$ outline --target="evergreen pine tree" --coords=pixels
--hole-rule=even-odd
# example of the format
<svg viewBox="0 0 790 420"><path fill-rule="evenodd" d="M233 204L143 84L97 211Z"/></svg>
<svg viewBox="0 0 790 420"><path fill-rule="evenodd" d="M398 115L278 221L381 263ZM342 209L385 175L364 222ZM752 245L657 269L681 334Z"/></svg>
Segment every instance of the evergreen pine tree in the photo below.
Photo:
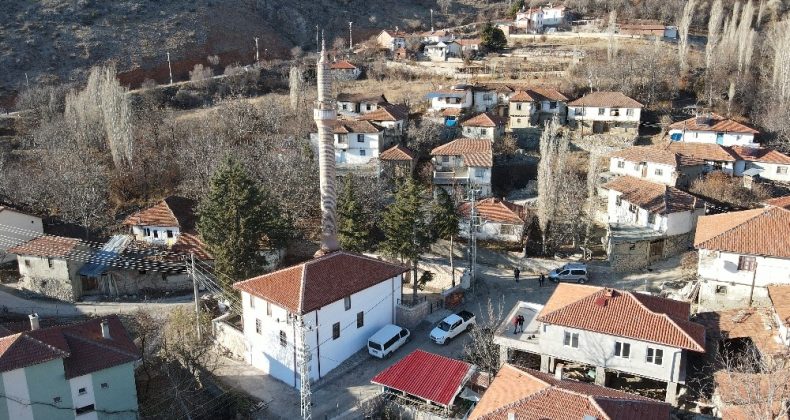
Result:
<svg viewBox="0 0 790 420"><path fill-rule="evenodd" d="M234 295L232 284L261 273L265 258L258 254L263 240L268 240L270 246L277 248L284 245L287 240L289 229L280 214L279 208L248 174L241 164L229 157L225 159L212 177L208 194L200 203L198 209L199 220L198 229L209 250L214 257L214 265L224 293L230 296Z"/></svg>
<svg viewBox="0 0 790 420"><path fill-rule="evenodd" d="M338 207L339 219L338 238L342 249L354 252L360 253L366 250L367 246L369 231L363 208L356 196L353 176L348 176L345 180Z"/></svg>
<svg viewBox="0 0 790 420"><path fill-rule="evenodd" d="M399 258L403 261L409 261L412 265L413 296L416 298L418 286L417 282L416 269L420 254L427 250L430 243L430 231L426 219L426 213L422 205L422 190L410 177L399 187L395 194L395 202L385 211L382 223L382 229L386 238L381 244L381 249L384 254Z"/></svg>
<svg viewBox="0 0 790 420"><path fill-rule="evenodd" d="M459 218L454 201L450 195L445 190L440 188L433 203L432 210L432 226L434 235L438 238L449 239L450 245L449 261L451 270L452 286L455 287L455 273L453 256L454 244L454 237L458 234L459 228Z"/></svg>
<svg viewBox="0 0 790 420"><path fill-rule="evenodd" d="M494 26L491 22L487 22L481 31L481 44L490 51L499 51L507 46L507 38L502 30Z"/></svg>

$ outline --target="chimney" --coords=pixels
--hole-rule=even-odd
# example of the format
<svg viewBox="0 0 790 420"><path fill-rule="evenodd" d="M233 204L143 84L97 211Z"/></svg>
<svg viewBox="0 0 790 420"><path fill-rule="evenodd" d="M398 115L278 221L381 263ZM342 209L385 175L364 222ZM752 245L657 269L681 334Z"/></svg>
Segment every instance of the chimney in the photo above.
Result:
<svg viewBox="0 0 790 420"><path fill-rule="evenodd" d="M111 339L109 324L107 320L102 320L101 323L101 329L102 337L106 339Z"/></svg>
<svg viewBox="0 0 790 420"><path fill-rule="evenodd" d="M331 97L332 93L331 76L324 41L322 35L322 45L319 60L317 66L317 78L318 96L314 110L314 119L318 128L319 154L319 174L321 205L321 247L316 256L324 255L339 249L336 225L336 190L335 153L333 127L337 118L335 101Z"/></svg>
<svg viewBox="0 0 790 420"><path fill-rule="evenodd" d="M35 313L29 314L30 326L31 331L38 330L40 329L39 318L39 316Z"/></svg>
<svg viewBox="0 0 790 420"><path fill-rule="evenodd" d="M508 420L516 420L516 416L515 412L508 412L507 416Z"/></svg>
<svg viewBox="0 0 790 420"><path fill-rule="evenodd" d="M563 375L564 365L565 364L559 363L555 366L555 377L557 380L561 380L563 379Z"/></svg>

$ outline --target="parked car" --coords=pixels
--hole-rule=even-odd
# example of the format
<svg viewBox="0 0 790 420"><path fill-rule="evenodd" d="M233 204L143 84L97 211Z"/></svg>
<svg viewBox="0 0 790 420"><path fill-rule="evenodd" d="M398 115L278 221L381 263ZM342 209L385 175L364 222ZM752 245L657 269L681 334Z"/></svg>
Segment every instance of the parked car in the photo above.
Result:
<svg viewBox="0 0 790 420"><path fill-rule="evenodd" d="M386 358L410 340L411 336L409 330L392 324L388 324L383 327L368 339L368 346L369 354L375 357L382 358Z"/></svg>
<svg viewBox="0 0 790 420"><path fill-rule="evenodd" d="M582 263L568 263L561 267L551 271L548 276L550 281L559 282L575 282L583 284L589 281L588 274L587 265Z"/></svg>
<svg viewBox="0 0 790 420"><path fill-rule="evenodd" d="M475 317L470 311L461 311L456 314L449 315L440 322L430 333L430 339L437 344L445 344L446 341L455 337L463 332L471 329L476 323Z"/></svg>

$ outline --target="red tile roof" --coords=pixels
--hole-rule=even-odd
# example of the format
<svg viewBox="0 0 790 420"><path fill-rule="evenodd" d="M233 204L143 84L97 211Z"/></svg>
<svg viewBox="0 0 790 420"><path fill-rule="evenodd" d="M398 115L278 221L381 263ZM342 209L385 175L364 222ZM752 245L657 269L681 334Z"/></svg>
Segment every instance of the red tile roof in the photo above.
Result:
<svg viewBox="0 0 790 420"><path fill-rule="evenodd" d="M621 193L621 198L651 213L666 214L688 211L692 211L703 206L703 202L695 197L679 189L662 184L647 181L629 176L621 176L603 185L603 188L610 189Z"/></svg>
<svg viewBox="0 0 790 420"><path fill-rule="evenodd" d="M649 162L669 165L675 167L701 165L705 163L700 159L678 153L669 150L665 147L659 146L632 146L612 153L609 157L622 159L631 162Z"/></svg>
<svg viewBox="0 0 790 420"><path fill-rule="evenodd" d="M470 364L435 354L426 352L418 349L408 355L398 362L376 375L370 382L397 390L446 407L451 406L455 398L472 374L473 368Z"/></svg>
<svg viewBox="0 0 790 420"><path fill-rule="evenodd" d="M785 326L790 326L790 285L768 285L768 290L769 296L772 302L774 310L781 321Z"/></svg>
<svg viewBox="0 0 790 420"><path fill-rule="evenodd" d="M357 69L357 67L348 61L346 60L340 60L334 62L330 64L330 69L335 70L335 69L342 70L350 70Z"/></svg>
<svg viewBox="0 0 790 420"><path fill-rule="evenodd" d="M446 108L441 111L441 115L444 116L459 116L462 114L462 110L459 108Z"/></svg>
<svg viewBox="0 0 790 420"><path fill-rule="evenodd" d="M0 372L4 372L46 362L55 359L63 359L66 380L72 378L134 361L140 358L139 351L116 315L93 319L77 324L47 328L15 334L0 338ZM109 323L110 339L103 338L101 332L101 323L103 319Z"/></svg>
<svg viewBox="0 0 790 420"><path fill-rule="evenodd" d="M487 198L477 202L475 208L476 213L483 219L488 221L504 223L521 224L525 222L525 207L508 201L496 198ZM459 205L459 213L465 217L469 217L471 210L471 203L465 202Z"/></svg>
<svg viewBox="0 0 790 420"><path fill-rule="evenodd" d="M408 119L408 108L402 104L384 104L375 110L359 117L360 120L379 121L400 121Z"/></svg>
<svg viewBox="0 0 790 420"><path fill-rule="evenodd" d="M620 92L593 92L586 95L567 104L570 106L593 107L626 108L642 108L644 105Z"/></svg>
<svg viewBox="0 0 790 420"><path fill-rule="evenodd" d="M742 160L786 165L790 164L790 156L787 155L773 149L757 147L731 146L730 149L734 154L737 157Z"/></svg>
<svg viewBox="0 0 790 420"><path fill-rule="evenodd" d="M722 162L734 162L736 159L733 152L723 146L716 144L697 143L685 142L669 142L664 146L669 150L687 156L700 159L707 161Z"/></svg>
<svg viewBox="0 0 790 420"><path fill-rule="evenodd" d="M362 102L370 102L379 105L388 103L386 97L382 94L374 95L366 93L359 93L355 94L349 93L338 93L337 98L337 102L353 102L357 103Z"/></svg>
<svg viewBox="0 0 790 420"><path fill-rule="evenodd" d="M671 124L668 129L673 130L700 131L707 132L728 132L752 134L758 134L758 131L735 121L714 113L709 118L705 117L694 117Z"/></svg>
<svg viewBox="0 0 790 420"><path fill-rule="evenodd" d="M7 250L8 253L20 255L25 255L43 257L60 258L68 256L80 242L78 239L50 236L39 236L25 243L11 248Z"/></svg>
<svg viewBox="0 0 790 420"><path fill-rule="evenodd" d="M549 312L542 312L537 319L541 322L623 337L701 352L705 352L705 330L703 326L688 320L690 308L689 303L673 302L668 299L641 295L626 291L601 289L597 292L559 307ZM560 300L565 292L565 284L559 284L549 301L559 295Z"/></svg>
<svg viewBox="0 0 790 420"><path fill-rule="evenodd" d="M383 152L379 156L379 160L402 161L411 161L415 159L416 155L411 150L406 147L399 144Z"/></svg>
<svg viewBox="0 0 790 420"><path fill-rule="evenodd" d="M786 196L780 197L778 197L770 199L764 201L765 204L784 208L790 210L790 195Z"/></svg>
<svg viewBox="0 0 790 420"><path fill-rule="evenodd" d="M465 46L479 45L481 43L481 39L479 38L476 38L472 39L456 39L456 43L457 42L462 45Z"/></svg>
<svg viewBox="0 0 790 420"><path fill-rule="evenodd" d="M205 243L202 240L196 231L191 231L187 232L181 232L178 237L175 243L172 245L171 250L178 253L187 254L194 253L196 258L203 260L212 260L214 259Z"/></svg>
<svg viewBox="0 0 790 420"><path fill-rule="evenodd" d="M343 298L373 286L408 271L407 267L386 262L365 256L342 251L338 251L297 265L233 284L235 289L249 293L255 296L274 303L293 313L306 314Z"/></svg>
<svg viewBox="0 0 790 420"><path fill-rule="evenodd" d="M790 258L790 211L780 207L771 206L756 209L699 217L694 242L696 248L722 251L750 255L759 255L783 258Z"/></svg>
<svg viewBox="0 0 790 420"><path fill-rule="evenodd" d="M492 142L487 139L480 139L460 138L435 148L431 152L431 156L442 156L446 155L462 157L466 166L475 167L493 167L493 161Z"/></svg>
<svg viewBox="0 0 790 420"><path fill-rule="evenodd" d="M462 126L489 127L496 127L505 125L506 120L505 118L497 116L487 112L484 112L473 117L461 123Z"/></svg>
<svg viewBox="0 0 790 420"><path fill-rule="evenodd" d="M500 419L505 420L511 412L519 419L581 419L588 415L600 419L625 420L637 419L648 420L668 420L670 415L670 404L592 384L568 380L558 380L553 375L529 369L521 369L511 365L504 364L470 416L470 420L484 419L489 420Z"/></svg>
<svg viewBox="0 0 790 420"><path fill-rule="evenodd" d="M371 122L362 120L338 119L333 124L333 133L336 134L362 133L363 134L373 134L382 132L383 128Z"/></svg>
<svg viewBox="0 0 790 420"><path fill-rule="evenodd" d="M195 212L196 208L196 201L187 198L176 196L169 196L159 202L155 205L146 209L133 213L124 220L123 225L146 226L173 227L178 227L183 230L189 230L194 228L196 220Z"/></svg>

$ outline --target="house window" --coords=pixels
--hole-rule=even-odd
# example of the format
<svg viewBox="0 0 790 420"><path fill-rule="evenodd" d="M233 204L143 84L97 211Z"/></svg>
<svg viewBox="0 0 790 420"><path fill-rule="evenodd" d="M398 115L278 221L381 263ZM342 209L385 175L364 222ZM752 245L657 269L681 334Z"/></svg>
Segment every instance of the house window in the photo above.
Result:
<svg viewBox="0 0 790 420"><path fill-rule="evenodd" d="M618 116L620 115L620 111L619 108L612 108L610 111L610 116Z"/></svg>
<svg viewBox="0 0 790 420"><path fill-rule="evenodd" d="M655 349L648 346L646 356L646 362L658 365L662 365L663 361L663 349Z"/></svg>
<svg viewBox="0 0 790 420"><path fill-rule="evenodd" d="M366 156L366 150L362 149L359 150L359 155L362 156Z"/></svg>
<svg viewBox="0 0 790 420"><path fill-rule="evenodd" d="M143 231L144 236L150 236L150 229L146 228L144 228Z"/></svg>
<svg viewBox="0 0 790 420"><path fill-rule="evenodd" d="M626 109L626 116L630 116L629 117L634 115L634 109Z"/></svg>
<svg viewBox="0 0 790 420"><path fill-rule="evenodd" d="M618 207L622 205L622 200L621 196L618 195L616 198L616 204Z"/></svg>
<svg viewBox="0 0 790 420"><path fill-rule="evenodd" d="M756 257L752 256L739 256L738 269L740 271L755 271L756 267Z"/></svg>
<svg viewBox="0 0 790 420"><path fill-rule="evenodd" d="M346 296L344 299L344 306L345 310L350 310L351 306L351 300L350 296Z"/></svg>
<svg viewBox="0 0 790 420"><path fill-rule="evenodd" d="M159 237L158 233L160 233L156 230L153 230L153 236L154 238L158 238Z"/></svg>
<svg viewBox="0 0 790 420"><path fill-rule="evenodd" d="M483 178L485 173L485 170L481 168L475 168L475 177L479 178Z"/></svg>
<svg viewBox="0 0 790 420"><path fill-rule="evenodd" d="M481 135L486 135L487 133L487 129L483 128L481 128L480 131Z"/></svg>
<svg viewBox="0 0 790 420"><path fill-rule="evenodd" d="M360 143L364 143L364 134L357 134L357 142Z"/></svg>
<svg viewBox="0 0 790 420"><path fill-rule="evenodd" d="M173 238L174 236L174 234L172 230L168 230L166 232L167 234L167 238Z"/></svg>
<svg viewBox="0 0 790 420"><path fill-rule="evenodd" d="M31 267L31 261L28 259L24 259L25 266L27 267Z"/></svg>
<svg viewBox="0 0 790 420"><path fill-rule="evenodd" d="M626 359L630 358L630 343L616 342L615 345L615 356L618 357Z"/></svg>
<svg viewBox="0 0 790 420"><path fill-rule="evenodd" d="M522 105L521 103L517 103L516 106L516 110L521 111L522 109Z"/></svg>
<svg viewBox="0 0 790 420"><path fill-rule="evenodd" d="M521 123L521 118L517 118L517 123Z"/></svg>
<svg viewBox="0 0 790 420"><path fill-rule="evenodd" d="M585 108L575 108L574 111L575 114L580 116L584 116L585 114Z"/></svg>
<svg viewBox="0 0 790 420"><path fill-rule="evenodd" d="M86 406L76 408L75 411L76 411L76 415L79 415L92 412L95 410L94 405L95 404L91 404Z"/></svg>
<svg viewBox="0 0 790 420"><path fill-rule="evenodd" d="M605 114L605 108L598 108L598 115L600 116L604 116Z"/></svg>
<svg viewBox="0 0 790 420"><path fill-rule="evenodd" d="M617 162L617 168L624 169L625 165L625 161L621 161L623 160Z"/></svg>
<svg viewBox="0 0 790 420"><path fill-rule="evenodd" d="M343 110L347 110L347 105L348 104L344 103L342 104L341 105L341 109Z"/></svg>
<svg viewBox="0 0 790 420"><path fill-rule="evenodd" d="M442 156L441 159L443 163L449 163L449 161L450 157L448 156Z"/></svg>
<svg viewBox="0 0 790 420"><path fill-rule="evenodd" d="M641 167L641 164L640 163L636 163L633 165L634 171L639 171Z"/></svg>
<svg viewBox="0 0 790 420"><path fill-rule="evenodd" d="M339 323L334 323L332 329L332 335L334 341L340 337L340 323L338 322Z"/></svg>
<svg viewBox="0 0 790 420"><path fill-rule="evenodd" d="M147 272L147 270L138 270L138 273L141 275L145 275Z"/></svg>
<svg viewBox="0 0 790 420"><path fill-rule="evenodd" d="M357 328L360 328L364 326L364 312L358 312L357 315Z"/></svg>
<svg viewBox="0 0 790 420"><path fill-rule="evenodd" d="M631 213L635 213L637 212L637 208L634 204L630 204L629 206L629 210Z"/></svg>
<svg viewBox="0 0 790 420"><path fill-rule="evenodd" d="M250 308L254 309L255 307L255 297L251 295L250 294L249 304Z"/></svg>
<svg viewBox="0 0 790 420"><path fill-rule="evenodd" d="M483 96L483 100L486 101L490 101L492 100L492 96L489 92L489 94L484 94Z"/></svg>
<svg viewBox="0 0 790 420"><path fill-rule="evenodd" d="M564 346L566 346L574 348L578 348L579 333L572 333L567 331L565 332L564 333Z"/></svg>
<svg viewBox="0 0 790 420"><path fill-rule="evenodd" d="M371 111L372 109L372 105L370 104L366 104L366 109L367 111Z"/></svg>
<svg viewBox="0 0 790 420"><path fill-rule="evenodd" d="M553 101L549 102L549 108L552 109L556 109L557 107L557 103L556 101Z"/></svg>
<svg viewBox="0 0 790 420"><path fill-rule="evenodd" d="M722 295L726 295L727 293L727 287L722 285L717 285L715 291L716 294Z"/></svg>
<svg viewBox="0 0 790 420"><path fill-rule="evenodd" d="M272 316L272 306L271 302L266 301L266 312L267 316Z"/></svg>
<svg viewBox="0 0 790 420"><path fill-rule="evenodd" d="M53 262L52 258L47 258L48 266L51 270L53 267Z"/></svg>
<svg viewBox="0 0 790 420"><path fill-rule="evenodd" d="M286 347L287 343L287 339L286 334L284 330L281 330L279 333L279 340L280 346L285 347Z"/></svg>
<svg viewBox="0 0 790 420"><path fill-rule="evenodd" d="M656 216L656 214L654 213L648 213L648 224L651 225L655 224Z"/></svg>
<svg viewBox="0 0 790 420"><path fill-rule="evenodd" d="M661 176L663 175L663 171L664 170L656 168L654 172L656 176Z"/></svg>
<svg viewBox="0 0 790 420"><path fill-rule="evenodd" d="M79 388L78 393L78 395L85 395L87 393L86 388L82 387L84 388Z"/></svg>
<svg viewBox="0 0 790 420"><path fill-rule="evenodd" d="M470 134L472 131L471 127L467 127L466 129L466 133Z"/></svg>
<svg viewBox="0 0 790 420"><path fill-rule="evenodd" d="M62 400L61 397L54 397L53 400L54 403L57 404L61 403Z"/></svg>
<svg viewBox="0 0 790 420"><path fill-rule="evenodd" d="M788 174L788 167L786 166L777 166L777 170L776 173L779 174L784 175Z"/></svg>
<svg viewBox="0 0 790 420"><path fill-rule="evenodd" d="M255 322L255 330L257 334L262 334L262 324L260 319L256 319Z"/></svg>
<svg viewBox="0 0 790 420"><path fill-rule="evenodd" d="M104 382L106 383L101 383L101 389L108 389L109 387L108 383Z"/></svg>
<svg viewBox="0 0 790 420"><path fill-rule="evenodd" d="M515 235L516 231L516 227L514 225L504 224L500 226L500 234L503 235Z"/></svg>

